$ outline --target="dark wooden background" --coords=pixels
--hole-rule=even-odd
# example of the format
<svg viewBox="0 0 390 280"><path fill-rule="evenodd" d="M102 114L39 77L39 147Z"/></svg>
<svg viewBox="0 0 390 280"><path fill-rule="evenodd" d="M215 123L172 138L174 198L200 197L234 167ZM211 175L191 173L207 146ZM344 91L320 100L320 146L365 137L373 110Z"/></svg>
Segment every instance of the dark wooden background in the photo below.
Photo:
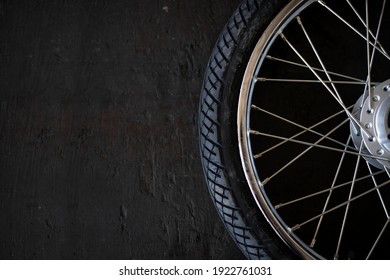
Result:
<svg viewBox="0 0 390 280"><path fill-rule="evenodd" d="M65 0L13 1L0 0L0 259L235 259L243 257L226 232L209 198L200 165L197 135L197 116L199 95L205 67L210 53L220 31L240 0L217 0L69 1Z"/></svg>

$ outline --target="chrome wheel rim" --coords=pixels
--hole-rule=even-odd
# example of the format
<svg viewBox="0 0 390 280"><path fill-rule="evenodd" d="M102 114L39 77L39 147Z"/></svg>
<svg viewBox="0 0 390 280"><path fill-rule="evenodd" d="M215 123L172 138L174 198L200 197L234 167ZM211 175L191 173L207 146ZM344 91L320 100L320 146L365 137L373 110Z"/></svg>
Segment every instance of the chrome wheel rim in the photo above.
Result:
<svg viewBox="0 0 390 280"><path fill-rule="evenodd" d="M309 1L293 0L283 9L264 32L253 51L243 78L238 107L238 139L242 166L249 186L258 206L279 237L301 256L308 259L390 258L382 248L388 244L386 236L390 234L389 217L390 197L390 138L389 133L390 75L386 76L390 58L386 50L390 50L389 39L385 31L390 22L385 16L388 9L387 1L349 0Z"/></svg>

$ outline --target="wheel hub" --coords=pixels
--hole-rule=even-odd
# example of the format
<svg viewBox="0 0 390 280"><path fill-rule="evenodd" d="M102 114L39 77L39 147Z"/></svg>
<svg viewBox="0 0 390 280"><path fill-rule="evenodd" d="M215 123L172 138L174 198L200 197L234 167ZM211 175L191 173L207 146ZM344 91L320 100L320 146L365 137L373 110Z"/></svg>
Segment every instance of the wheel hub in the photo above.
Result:
<svg viewBox="0 0 390 280"><path fill-rule="evenodd" d="M359 120L365 131L362 131L355 122L351 122L350 128L353 141L356 148L360 149L361 144L362 146L362 153L370 156L363 157L372 165L381 169L390 168L390 87L390 80L388 80L371 89L372 91L372 96L370 101L368 92L360 97L353 110L353 114L357 120Z"/></svg>

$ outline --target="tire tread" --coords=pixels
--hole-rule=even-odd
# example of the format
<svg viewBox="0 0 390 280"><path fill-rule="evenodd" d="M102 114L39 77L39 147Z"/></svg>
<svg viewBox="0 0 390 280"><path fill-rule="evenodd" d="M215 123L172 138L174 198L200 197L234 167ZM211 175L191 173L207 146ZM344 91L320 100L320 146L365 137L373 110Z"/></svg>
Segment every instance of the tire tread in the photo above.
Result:
<svg viewBox="0 0 390 280"><path fill-rule="evenodd" d="M255 236L251 227L246 225L244 212L237 206L232 188L227 184L226 171L222 159L222 145L219 141L217 131L221 127L218 112L222 97L220 94L224 85L224 81L228 66L233 54L240 36L245 30L254 13L259 10L261 0L245 0L238 8L226 25L217 42L206 71L201 97L199 118L200 140L200 146L202 162L209 191L216 207L227 229L245 256L250 259L268 259L270 258L264 247Z"/></svg>

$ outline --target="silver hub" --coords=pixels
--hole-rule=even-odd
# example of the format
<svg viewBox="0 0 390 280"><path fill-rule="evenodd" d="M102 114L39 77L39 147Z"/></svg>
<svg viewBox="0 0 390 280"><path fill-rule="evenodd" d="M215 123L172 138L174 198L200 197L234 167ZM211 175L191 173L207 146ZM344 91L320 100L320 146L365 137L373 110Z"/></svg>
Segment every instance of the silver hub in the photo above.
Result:
<svg viewBox="0 0 390 280"><path fill-rule="evenodd" d="M381 169L390 168L390 124L389 120L390 116L390 80L388 80L373 88L372 89L371 100L368 98L369 94L367 93L360 97L353 110L353 114L365 129L363 132L356 124L351 122L350 128L353 141L356 148L360 149L361 144L362 146L362 153L369 155L363 158L372 165Z"/></svg>

